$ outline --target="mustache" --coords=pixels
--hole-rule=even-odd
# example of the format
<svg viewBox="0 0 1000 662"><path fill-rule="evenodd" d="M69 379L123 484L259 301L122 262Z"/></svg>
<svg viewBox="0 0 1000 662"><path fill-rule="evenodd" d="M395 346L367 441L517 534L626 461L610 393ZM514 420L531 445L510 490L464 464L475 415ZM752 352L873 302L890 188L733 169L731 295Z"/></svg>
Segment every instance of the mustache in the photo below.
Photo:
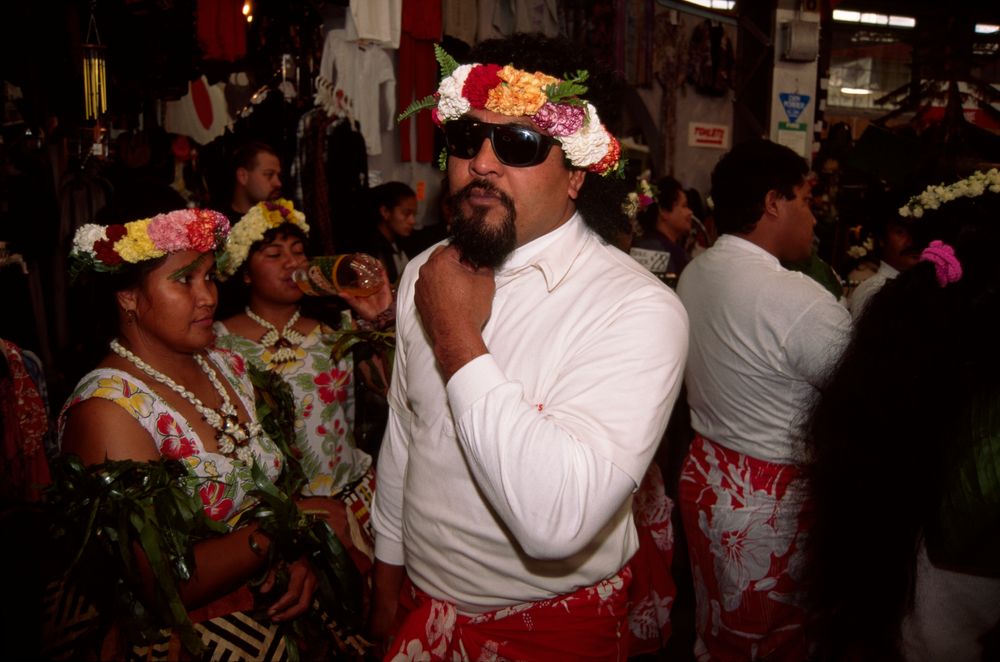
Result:
<svg viewBox="0 0 1000 662"><path fill-rule="evenodd" d="M471 181L459 190L447 197L446 203L449 207L449 211L455 213L458 204L469 200L473 195L474 190L478 195L483 193L496 196L500 201L503 206L513 213L515 207L512 198L494 184L484 179L477 179Z"/></svg>

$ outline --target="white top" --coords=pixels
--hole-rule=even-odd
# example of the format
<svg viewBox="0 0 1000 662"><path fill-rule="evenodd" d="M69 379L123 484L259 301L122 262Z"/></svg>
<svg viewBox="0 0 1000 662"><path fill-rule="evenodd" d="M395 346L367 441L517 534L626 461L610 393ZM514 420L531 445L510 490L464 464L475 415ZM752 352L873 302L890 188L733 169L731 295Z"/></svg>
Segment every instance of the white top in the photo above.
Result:
<svg viewBox="0 0 1000 662"><path fill-rule="evenodd" d="M402 8L402 0L350 0L350 10L347 16L345 30L347 38L352 41L371 41L384 48L398 49L400 44Z"/></svg>
<svg viewBox="0 0 1000 662"><path fill-rule="evenodd" d="M688 312L691 326L691 344L685 377L693 427L699 434L728 448L762 460L789 464L797 460L796 428L817 386L846 343L851 323L849 313L828 291L804 274L783 269L777 258L757 245L727 233L686 267L680 278L677 291Z"/></svg>
<svg viewBox="0 0 1000 662"><path fill-rule="evenodd" d="M373 45L363 45L355 41L348 41L345 30L329 30L326 36L317 82L316 103L332 115L343 104L335 99L335 95L342 92L346 98L344 102L351 110L351 118L357 120L369 155L381 155L381 132L394 130L396 113L395 72L391 59L384 49ZM386 110L385 114L380 113L383 104Z"/></svg>
<svg viewBox="0 0 1000 662"><path fill-rule="evenodd" d="M389 395L390 415L380 454L373 520L376 532L376 556L387 563L405 564L413 583L434 597L452 602L465 614L563 595L618 573L639 546L631 512L631 495L648 467L679 391L687 347L687 317L675 294L624 253L602 242L577 215L556 230L516 250L497 274L492 314L482 333L490 352L464 365L445 385L414 308L413 285L429 250L413 259L402 276L398 297L396 361Z"/></svg>
<svg viewBox="0 0 1000 662"><path fill-rule="evenodd" d="M905 616L901 629L904 657L909 662L978 662L985 659L981 638L1000 621L1000 578L974 575L952 571L934 566L928 558L925 545L921 542L916 565L916 581L913 610Z"/></svg>
<svg viewBox="0 0 1000 662"><path fill-rule="evenodd" d="M852 318L858 318L871 297L883 287L888 280L896 277L900 272L885 262L881 260L878 272L861 282L854 290L848 300L848 305Z"/></svg>

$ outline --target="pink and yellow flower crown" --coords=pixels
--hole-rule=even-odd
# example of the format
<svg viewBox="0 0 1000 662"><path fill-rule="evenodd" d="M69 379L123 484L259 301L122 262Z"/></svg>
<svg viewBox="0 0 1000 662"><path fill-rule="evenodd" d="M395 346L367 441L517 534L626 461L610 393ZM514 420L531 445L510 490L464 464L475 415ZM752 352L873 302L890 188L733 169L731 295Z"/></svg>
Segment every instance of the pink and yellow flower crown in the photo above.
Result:
<svg viewBox="0 0 1000 662"><path fill-rule="evenodd" d="M224 250L217 258L217 268L220 280L226 280L237 272L248 256L251 246L262 239L266 232L287 223L296 225L307 237L310 229L302 212L296 210L292 202L286 199L278 199L273 201L264 201L256 204L234 225L226 241Z"/></svg>
<svg viewBox="0 0 1000 662"><path fill-rule="evenodd" d="M474 109L482 109L510 116L526 116L560 143L570 165L603 175L623 175L625 161L621 157L621 144L600 121L596 108L580 97L588 90L584 84L589 74L583 70L562 80L540 72L530 73L513 67L479 63L460 65L439 46L435 44L435 53L443 75L437 93L413 103L399 116L401 120L421 110L431 108L433 121L439 125L462 116ZM442 158L439 162L443 170L446 159Z"/></svg>
<svg viewBox="0 0 1000 662"><path fill-rule="evenodd" d="M132 265L162 257L169 253L190 250L205 252L220 250L230 229L229 220L221 213L205 209L184 209L126 223L106 226L95 224L87 224L80 227L75 234L70 255L72 279L84 271L113 273Z"/></svg>

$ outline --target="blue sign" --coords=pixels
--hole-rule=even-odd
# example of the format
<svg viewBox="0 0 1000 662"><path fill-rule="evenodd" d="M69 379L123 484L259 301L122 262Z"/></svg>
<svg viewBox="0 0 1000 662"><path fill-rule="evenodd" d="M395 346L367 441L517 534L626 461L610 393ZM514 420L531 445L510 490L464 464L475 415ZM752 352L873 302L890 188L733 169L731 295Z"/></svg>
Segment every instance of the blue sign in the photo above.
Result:
<svg viewBox="0 0 1000 662"><path fill-rule="evenodd" d="M810 100L810 96L806 95L787 93L779 93L779 98L790 123L796 123L800 115L808 105Z"/></svg>

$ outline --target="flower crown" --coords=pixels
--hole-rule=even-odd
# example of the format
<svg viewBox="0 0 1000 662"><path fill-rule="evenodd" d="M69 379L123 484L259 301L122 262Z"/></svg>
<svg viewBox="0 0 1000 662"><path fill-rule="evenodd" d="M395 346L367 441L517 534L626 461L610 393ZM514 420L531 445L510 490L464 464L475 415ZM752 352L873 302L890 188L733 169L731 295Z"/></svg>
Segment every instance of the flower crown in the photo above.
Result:
<svg viewBox="0 0 1000 662"><path fill-rule="evenodd" d="M510 116L526 116L560 143L570 164L604 176L612 173L622 177L625 161L621 157L621 144L601 123L595 107L579 97L588 90L584 84L589 74L582 70L562 80L540 72L529 73L509 65L502 67L495 64L459 64L439 46L435 44L435 53L443 75L437 92L411 104L397 119L401 120L419 111L431 108L433 121L439 126L448 121L459 118L473 109L483 109ZM438 164L444 169L446 159L443 152Z"/></svg>
<svg viewBox="0 0 1000 662"><path fill-rule="evenodd" d="M988 191L995 193L1000 193L1000 173L995 167L987 171L977 171L968 177L947 186L942 184L929 186L920 194L912 197L899 211L899 216L921 218L926 210L935 210L945 203L963 197L977 197Z"/></svg>
<svg viewBox="0 0 1000 662"><path fill-rule="evenodd" d="M230 229L229 221L222 213L205 209L184 209L161 214L148 219L107 226L92 224L83 225L76 231L70 253L70 275L72 280L85 271L113 273L134 264L159 258L169 253L190 250L206 252L220 249Z"/></svg>
<svg viewBox="0 0 1000 662"><path fill-rule="evenodd" d="M217 258L217 268L220 280L225 280L235 274L246 259L253 244L263 239L266 232L287 223L297 226L308 237L309 227L302 212L296 211L291 201L284 199L278 199L273 201L266 201L255 204L239 221L234 224L226 242L224 250Z"/></svg>
<svg viewBox="0 0 1000 662"><path fill-rule="evenodd" d="M628 193L621 207L622 212L632 220L636 219L638 215L651 205L658 203L659 190L656 186L651 184L645 179L639 179L637 182L636 190Z"/></svg>

